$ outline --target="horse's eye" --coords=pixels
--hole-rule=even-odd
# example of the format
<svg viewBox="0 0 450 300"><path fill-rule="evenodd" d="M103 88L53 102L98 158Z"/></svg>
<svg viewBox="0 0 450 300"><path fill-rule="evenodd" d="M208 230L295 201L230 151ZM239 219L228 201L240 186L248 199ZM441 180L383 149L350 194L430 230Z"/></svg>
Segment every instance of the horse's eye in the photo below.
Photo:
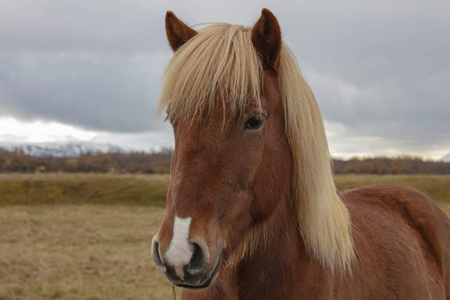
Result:
<svg viewBox="0 0 450 300"><path fill-rule="evenodd" d="M247 130L255 130L260 128L263 124L263 120L260 119L256 117L251 117L245 124L244 129Z"/></svg>

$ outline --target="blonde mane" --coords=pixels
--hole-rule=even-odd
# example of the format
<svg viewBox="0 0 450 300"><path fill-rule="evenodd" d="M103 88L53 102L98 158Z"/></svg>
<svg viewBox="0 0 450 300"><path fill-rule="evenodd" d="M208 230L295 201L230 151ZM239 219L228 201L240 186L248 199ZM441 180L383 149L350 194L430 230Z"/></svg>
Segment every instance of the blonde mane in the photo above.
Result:
<svg viewBox="0 0 450 300"><path fill-rule="evenodd" d="M286 132L292 151L294 163L294 175L292 179L292 196L297 213L298 228L309 252L326 267L344 272L350 268L355 253L352 235L352 227L349 212L337 194L333 179L327 141L322 118L315 97L302 76L295 57L286 44L283 44L280 56L280 64L278 72L280 94L285 115ZM234 113L246 106L249 100L260 99L263 71L261 62L251 42L251 29L239 25L215 24L203 29L175 53L165 73L159 106L160 111L167 107L168 116L175 119L181 116L188 116L193 119L206 110L213 111L216 105L229 106Z"/></svg>
<svg viewBox="0 0 450 300"><path fill-rule="evenodd" d="M167 106L168 116L175 119L182 115L194 119L205 110L214 111L217 104L229 107L234 113L247 105L247 99L260 99L262 66L250 39L250 30L242 26L219 23L206 27L185 44L175 53L166 70L159 105L160 112ZM216 103L217 99L221 99L221 103Z"/></svg>

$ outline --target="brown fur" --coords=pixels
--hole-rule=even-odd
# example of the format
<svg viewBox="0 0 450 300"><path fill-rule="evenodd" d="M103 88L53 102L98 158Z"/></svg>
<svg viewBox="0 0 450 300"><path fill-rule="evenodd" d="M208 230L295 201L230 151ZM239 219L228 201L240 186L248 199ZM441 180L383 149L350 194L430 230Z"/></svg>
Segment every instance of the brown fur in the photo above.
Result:
<svg viewBox="0 0 450 300"><path fill-rule="evenodd" d="M287 130L291 130L282 92L277 64L281 51L274 49L281 45L281 37L275 17L265 9L251 35L252 42L261 57L263 69L260 99L247 99L241 113L236 113L227 103L227 99L217 99L222 105L194 114L195 118L171 118L176 143L172 164L172 179L167 196L166 216L157 235L161 256L167 251L173 234L172 229L175 215L181 218L191 217L190 239L200 239L207 245L210 259L206 272L214 268L217 261L221 267L210 286L199 290L183 289L181 299L450 299L450 220L429 197L410 188L393 186L378 186L348 191L338 197L330 181L310 181L315 170L307 169L298 173L297 168L312 166L308 160L322 160L307 148L297 148L312 154L302 158ZM244 130L245 123L256 114L264 120L263 128L252 131ZM346 215L350 216L352 228L350 244L343 246L337 242L347 242ZM300 131L309 142L306 130L312 130L317 135L322 134L323 126L317 129L313 121L311 126ZM322 189L329 191L321 194L310 189L313 184L321 184ZM334 240L327 244L328 237L314 236L313 230L330 235ZM340 227L344 223L343 230L336 234L330 231L333 224ZM332 176L328 165L323 167L325 176ZM312 113L305 118L314 118L315 108L307 107ZM220 262L220 249L225 243L226 247ZM297 180L310 183L298 187ZM327 148L326 143L320 142L319 146ZM334 210L342 211L336 217ZM303 163L298 166L298 158ZM313 211L314 220L310 220Z"/></svg>
<svg viewBox="0 0 450 300"><path fill-rule="evenodd" d="M190 39L197 34L197 32L185 24L180 20L170 10L166 14L166 21L165 23L168 40L171 47L175 52L178 48L185 44Z"/></svg>
<svg viewBox="0 0 450 300"><path fill-rule="evenodd" d="M251 39L256 50L261 57L262 63L265 69L275 70L278 68L278 64L277 64L282 44L281 37L281 31L277 20L273 14L267 9L263 9L261 18L257 21L253 28L252 32Z"/></svg>

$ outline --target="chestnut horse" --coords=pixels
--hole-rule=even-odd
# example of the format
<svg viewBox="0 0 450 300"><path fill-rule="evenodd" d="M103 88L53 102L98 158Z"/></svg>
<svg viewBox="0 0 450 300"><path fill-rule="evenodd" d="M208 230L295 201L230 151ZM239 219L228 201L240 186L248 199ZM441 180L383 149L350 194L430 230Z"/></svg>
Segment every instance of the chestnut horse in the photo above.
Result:
<svg viewBox="0 0 450 300"><path fill-rule="evenodd" d="M338 193L334 185L327 142L322 118L313 94L301 74L294 56L282 40L278 21L271 12L264 9L260 18L252 28L226 24L214 24L197 31L187 26L170 11L166 16L166 29L169 42L175 53L166 71L160 99L160 110L165 109L174 130L175 146L171 167L172 177L168 192L165 217L152 243L152 253L157 266L173 284L182 287L182 299L450 299L450 220L429 197L411 188L394 186L376 186Z"/></svg>

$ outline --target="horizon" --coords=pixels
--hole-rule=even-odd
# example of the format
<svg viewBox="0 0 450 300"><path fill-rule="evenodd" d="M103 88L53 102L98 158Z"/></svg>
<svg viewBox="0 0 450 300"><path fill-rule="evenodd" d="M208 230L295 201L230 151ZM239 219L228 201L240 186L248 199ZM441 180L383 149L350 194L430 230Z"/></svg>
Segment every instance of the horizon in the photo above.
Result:
<svg viewBox="0 0 450 300"><path fill-rule="evenodd" d="M170 145L162 146L158 145L145 149L140 149L128 148L109 142L74 141L60 141L38 142L0 142L0 150L6 150L11 152L16 150L23 149L23 147L35 146L50 150L55 148L53 147L59 147L55 150L59 150L61 146L78 146L93 147L96 151L95 155L99 154L114 153L120 152L125 154L134 153L139 153L141 152L149 154L158 153L163 153L167 151L174 151L174 145ZM341 161L358 160L385 159L413 160L418 159L422 161L441 162L450 163L450 152L439 158L435 158L417 155L407 154L409 153L390 155L375 155L361 156L355 155L344 157L340 157L332 155L330 156L332 160L343 160ZM113 150L103 151L101 148L105 146L109 146L117 149ZM29 155L36 156L36 155L29 153L25 149L25 153ZM86 154L91 151L85 153L81 151L79 155Z"/></svg>

